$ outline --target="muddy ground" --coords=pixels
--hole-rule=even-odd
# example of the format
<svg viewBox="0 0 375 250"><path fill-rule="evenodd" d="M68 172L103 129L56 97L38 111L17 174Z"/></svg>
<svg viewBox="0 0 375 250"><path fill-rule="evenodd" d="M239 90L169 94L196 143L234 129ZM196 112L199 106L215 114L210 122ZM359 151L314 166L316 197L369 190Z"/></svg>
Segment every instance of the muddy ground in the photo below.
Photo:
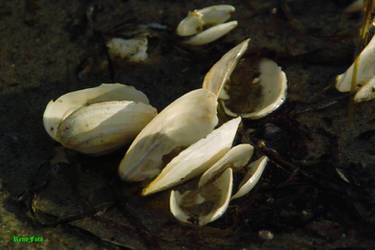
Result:
<svg viewBox="0 0 375 250"><path fill-rule="evenodd" d="M358 43L358 31L361 21L360 15L347 15L342 12L350 1L255 0L249 1L139 1L127 0L92 1L2 0L0 4L0 208L0 249L287 249L375 249L375 215L375 101L353 105L348 95L338 93L332 86L336 75L343 72L352 63ZM257 147L256 157L265 154L271 159L258 185L249 195L232 203L223 217L205 227L179 224L169 213L168 203L169 191L145 198L138 196L142 185L122 183L117 176L117 166L126 148L110 155L94 158L62 148L47 135L42 124L42 114L48 101L70 91L96 86L103 82L119 82L133 85L147 94L152 104L160 110L182 94L200 87L205 73L228 50L246 38L252 38L245 58L266 56L277 61L286 73L288 80L288 98L280 109L265 118L255 121L246 121L236 142L250 142ZM239 26L224 38L205 46L192 48L184 46L174 32L176 26L188 11L218 3L233 4L237 8L232 19L239 21ZM140 28L140 24L161 23L157 28L145 28L149 38L148 58L145 63L133 64L109 60L104 45L106 40L115 36L125 36ZM32 237L43 237L43 242L37 243L14 242L14 237Z"/></svg>

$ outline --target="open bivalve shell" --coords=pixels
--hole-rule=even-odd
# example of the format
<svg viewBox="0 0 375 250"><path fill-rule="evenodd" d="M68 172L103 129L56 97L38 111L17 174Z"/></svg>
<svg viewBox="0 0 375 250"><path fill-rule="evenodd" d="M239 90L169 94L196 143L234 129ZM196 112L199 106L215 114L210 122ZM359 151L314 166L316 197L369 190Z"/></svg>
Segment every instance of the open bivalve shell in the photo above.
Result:
<svg viewBox="0 0 375 250"><path fill-rule="evenodd" d="M367 45L361 52L353 63L344 73L337 76L336 79L336 89L341 92L348 92L352 90L352 80L354 85L355 90L362 86L367 82L373 77L375 76L375 34ZM357 68L355 78L353 78L353 72L355 67L355 63L357 63Z"/></svg>
<svg viewBox="0 0 375 250"><path fill-rule="evenodd" d="M227 209L229 204L232 191L233 182L232 169L228 168L214 181L206 185L199 189L191 191L187 191L182 194L178 191L171 190L170 201L170 210L174 217L180 221L186 223L190 223L197 224L201 226L205 225L217 219L223 215Z"/></svg>
<svg viewBox="0 0 375 250"><path fill-rule="evenodd" d="M225 23L230 17L231 13L235 11L234 7L230 5L216 5L208 7L202 9L189 12L187 17L182 20L179 24L176 30L177 35L182 36L187 36L196 35L185 41L186 44L193 45L203 45L214 41L218 39L228 33L238 25L237 21ZM209 26L213 26L203 31L202 31L204 27L208 27Z"/></svg>
<svg viewBox="0 0 375 250"><path fill-rule="evenodd" d="M190 146L181 152L174 158L171 161L153 181L143 190L142 195L147 195L167 189L171 187L185 182L203 173L224 155L231 147L241 120L241 118L239 117L225 123L220 127L211 132L207 137L200 140Z"/></svg>
<svg viewBox="0 0 375 250"><path fill-rule="evenodd" d="M45 110L43 117L43 121L45 129L52 138L68 148L84 153L98 155L112 151L130 142L143 127L157 114L157 110L148 104L148 99L142 92L135 89L134 87L116 83L117 84L103 84L97 87L71 92L60 97L55 101L50 101Z"/></svg>
<svg viewBox="0 0 375 250"><path fill-rule="evenodd" d="M212 67L206 75L203 84L203 88L210 90L218 96L218 100L227 115L234 117L239 116L251 119L258 119L264 117L278 108L286 100L287 86L287 79L285 74L277 64L271 60L263 58L259 62L257 69L253 74L255 77L247 83L238 83L230 82L230 78L240 59L246 50L248 45L249 39L247 39L229 51Z"/></svg>
<svg viewBox="0 0 375 250"><path fill-rule="evenodd" d="M216 96L212 93L204 89L198 89L187 93L176 100L169 105L156 116L138 135L130 146L119 166L119 174L122 179L126 181L141 181L155 177L164 166L163 158L182 149L189 146L210 133L218 123L217 112L217 103Z"/></svg>

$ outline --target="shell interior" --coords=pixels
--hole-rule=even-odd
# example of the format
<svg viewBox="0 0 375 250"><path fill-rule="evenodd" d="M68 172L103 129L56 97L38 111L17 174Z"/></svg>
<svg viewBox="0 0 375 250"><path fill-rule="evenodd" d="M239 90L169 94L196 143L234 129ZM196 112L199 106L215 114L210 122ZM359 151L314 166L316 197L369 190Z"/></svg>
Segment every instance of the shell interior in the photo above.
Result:
<svg viewBox="0 0 375 250"><path fill-rule="evenodd" d="M233 182L232 169L228 168L213 182L211 182L199 189L185 192L182 194L178 191L171 190L170 201L170 210L176 219L182 222L187 223L197 224L201 226L205 225L217 219L223 215L228 207L232 191Z"/></svg>

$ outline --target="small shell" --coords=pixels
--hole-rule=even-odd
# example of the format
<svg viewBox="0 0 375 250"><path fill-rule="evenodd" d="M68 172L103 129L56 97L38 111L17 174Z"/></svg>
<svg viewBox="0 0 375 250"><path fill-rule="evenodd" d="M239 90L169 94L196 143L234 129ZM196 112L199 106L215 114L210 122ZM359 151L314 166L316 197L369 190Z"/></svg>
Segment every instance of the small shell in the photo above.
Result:
<svg viewBox="0 0 375 250"><path fill-rule="evenodd" d="M97 87L84 89L68 93L60 97L55 101L51 100L46 107L43 116L43 122L46 132L55 140L59 141L56 137L57 129L61 122L73 112L82 106L105 101L113 101L128 100L148 104L149 102L147 96L143 93L135 89L134 87L118 83L112 84L102 84Z"/></svg>
<svg viewBox="0 0 375 250"><path fill-rule="evenodd" d="M224 156L205 172L203 174L200 178L199 183L199 187L201 187L208 183L209 181L213 180L227 168L233 168L234 170L238 170L247 164L251 157L255 148L249 144L239 144L229 150Z"/></svg>
<svg viewBox="0 0 375 250"><path fill-rule="evenodd" d="M232 169L228 168L213 182L209 183L198 190L188 191L182 194L178 191L171 190L170 201L170 210L174 217L180 221L186 223L193 223L202 226L215 220L222 216L227 209L229 204L231 195L233 182Z"/></svg>
<svg viewBox="0 0 375 250"><path fill-rule="evenodd" d="M163 110L140 132L127 151L119 166L119 174L122 179L128 181L142 181L156 176L164 166L162 158L178 149L191 145L211 132L217 124L218 120L216 113L217 103L215 95L208 91L203 89L198 89L190 92L177 99Z"/></svg>
<svg viewBox="0 0 375 250"><path fill-rule="evenodd" d="M63 120L58 128L57 137L63 146L83 153L92 154L101 154L109 152L119 148L127 143L137 135L142 129L157 113L156 109L147 104L141 103L136 103L132 101L113 101L109 102L102 102L93 104L80 108Z"/></svg>
<svg viewBox="0 0 375 250"><path fill-rule="evenodd" d="M188 36L193 35L199 32L203 29L203 26L221 24L230 19L231 13L235 11L234 7L230 5L216 5L208 7L198 10L194 10L193 12L189 12L187 17L180 22L177 28L176 33L180 36Z"/></svg>
<svg viewBox="0 0 375 250"><path fill-rule="evenodd" d="M367 45L358 56L359 60L357 67L357 72L355 81L356 87L360 87L374 76L375 76L375 66L374 68L375 62L375 34ZM355 62L343 73L337 76L336 79L336 89L341 92L347 92L351 91L352 83L353 73Z"/></svg>
<svg viewBox="0 0 375 250"><path fill-rule="evenodd" d="M242 118L238 117L225 123L220 127L211 132L207 137L200 140L184 150L170 162L154 180L143 190L142 195L147 195L167 189L178 184L180 184L201 174L209 168L225 154L231 147L239 125Z"/></svg>
<svg viewBox="0 0 375 250"><path fill-rule="evenodd" d="M233 200L241 197L245 195L252 190L259 180L262 174L267 163L268 159L266 156L262 156L262 157L255 161L251 163L248 169L248 171L246 175L243 179L237 192L233 195L231 199Z"/></svg>
<svg viewBox="0 0 375 250"><path fill-rule="evenodd" d="M117 38L113 38L106 43L109 53L113 57L118 57L122 59L126 59L130 62L141 62L146 60L148 55L147 56L147 51L148 41L146 36L143 36L135 38L129 39Z"/></svg>
<svg viewBox="0 0 375 250"><path fill-rule="evenodd" d="M236 27L237 27L238 23L237 21L232 21L230 22L229 22L213 26L213 27L209 28L185 41L183 42L186 44L196 46L207 44L216 40L220 38L228 33Z"/></svg>
<svg viewBox="0 0 375 250"><path fill-rule="evenodd" d="M360 102L367 101L375 99L375 74L371 79L367 81L367 83L362 86L357 92L354 97L354 101L358 103Z"/></svg>

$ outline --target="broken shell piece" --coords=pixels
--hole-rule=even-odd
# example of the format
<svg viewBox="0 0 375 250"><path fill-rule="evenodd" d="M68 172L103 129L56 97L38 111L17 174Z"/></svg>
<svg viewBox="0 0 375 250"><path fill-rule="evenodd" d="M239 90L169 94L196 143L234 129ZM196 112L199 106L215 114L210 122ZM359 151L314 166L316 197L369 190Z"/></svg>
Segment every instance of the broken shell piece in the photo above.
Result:
<svg viewBox="0 0 375 250"><path fill-rule="evenodd" d="M207 137L200 140L178 154L147 187L143 189L142 195L147 195L167 189L171 187L189 180L203 173L224 155L231 147L241 120L241 118L239 117L225 123L220 127L211 132Z"/></svg>
<svg viewBox="0 0 375 250"><path fill-rule="evenodd" d="M238 61L242 56L247 49L250 38L242 42L233 48L221 57L221 59L213 65L205 76L202 86L202 88L206 89L212 92L218 97L222 89L225 84L230 78L230 76L238 63Z"/></svg>
<svg viewBox="0 0 375 250"><path fill-rule="evenodd" d="M360 87L375 75L375 66L374 68L375 62L375 34L367 45L357 57L353 63L344 73L337 76L336 79L336 89L341 92L347 92L351 91L352 85L352 81L353 79L356 87ZM353 78L353 69L354 71L356 61L358 61L357 65L356 76L354 80Z"/></svg>
<svg viewBox="0 0 375 250"><path fill-rule="evenodd" d="M213 182L208 184L197 190L191 191L187 191L181 195L179 191L171 190L170 201L170 210L174 217L180 221L186 223L190 223L197 224L201 226L205 225L221 217L227 209L229 204L231 195L233 182L232 169L228 168Z"/></svg>
<svg viewBox="0 0 375 250"><path fill-rule="evenodd" d="M202 187L210 181L215 179L219 175L227 168L233 168L234 170L238 170L247 164L251 157L255 148L249 144L239 144L229 150L224 156L205 172L203 174L200 178L199 183L199 187Z"/></svg>
<svg viewBox="0 0 375 250"><path fill-rule="evenodd" d="M46 132L55 140L60 141L56 137L57 130L60 123L74 111L83 106L95 103L107 101L117 101L126 100L148 104L149 102L147 96L143 93L135 89L134 87L118 83L112 84L102 84L97 87L89 88L71 92L63 95L54 101L52 99L47 105L43 115L43 122Z"/></svg>
<svg viewBox="0 0 375 250"><path fill-rule="evenodd" d="M230 5L215 5L213 6L207 7L199 10L195 10L191 12L189 12L187 17L182 20L177 27L176 32L179 36L190 36L195 34L199 32L203 29L203 26L221 24L230 19L231 13L235 11L234 7Z"/></svg>
<svg viewBox="0 0 375 250"><path fill-rule="evenodd" d="M245 176L240 184L238 191L232 196L231 200L233 200L241 197L245 195L252 190L259 180L262 174L267 163L268 159L266 156L262 156L262 157L255 161L251 163L248 169L246 176Z"/></svg>
<svg viewBox="0 0 375 250"><path fill-rule="evenodd" d="M354 101L358 103L360 102L367 101L375 99L375 74L371 79L367 81L367 83L362 86L357 92L354 97Z"/></svg>
<svg viewBox="0 0 375 250"><path fill-rule="evenodd" d="M101 102L82 107L75 111L64 120L61 123L58 129L57 137L63 146L83 153L92 154L101 154L109 152L119 148L135 137L142 129L157 113L156 109L147 104L141 103L136 103L132 101L113 101L109 102Z"/></svg>
<svg viewBox="0 0 375 250"><path fill-rule="evenodd" d="M146 60L148 55L147 56L147 51L148 41L146 36L142 36L130 39L117 38L113 38L106 43L109 53L113 58L118 57L122 59L125 59L130 62L141 62Z"/></svg>
<svg viewBox="0 0 375 250"><path fill-rule="evenodd" d="M140 132L127 151L119 166L119 174L122 179L128 181L142 181L156 176L164 166L162 158L194 143L208 134L213 130L218 121L216 113L217 103L215 95L204 89L198 89L187 93L170 104L163 110Z"/></svg>
<svg viewBox="0 0 375 250"><path fill-rule="evenodd" d="M207 44L216 40L220 38L228 33L236 27L237 27L238 23L237 21L232 21L230 22L225 23L217 25L216 25L208 29L207 29L200 33L185 41L183 42L186 44L196 46Z"/></svg>

